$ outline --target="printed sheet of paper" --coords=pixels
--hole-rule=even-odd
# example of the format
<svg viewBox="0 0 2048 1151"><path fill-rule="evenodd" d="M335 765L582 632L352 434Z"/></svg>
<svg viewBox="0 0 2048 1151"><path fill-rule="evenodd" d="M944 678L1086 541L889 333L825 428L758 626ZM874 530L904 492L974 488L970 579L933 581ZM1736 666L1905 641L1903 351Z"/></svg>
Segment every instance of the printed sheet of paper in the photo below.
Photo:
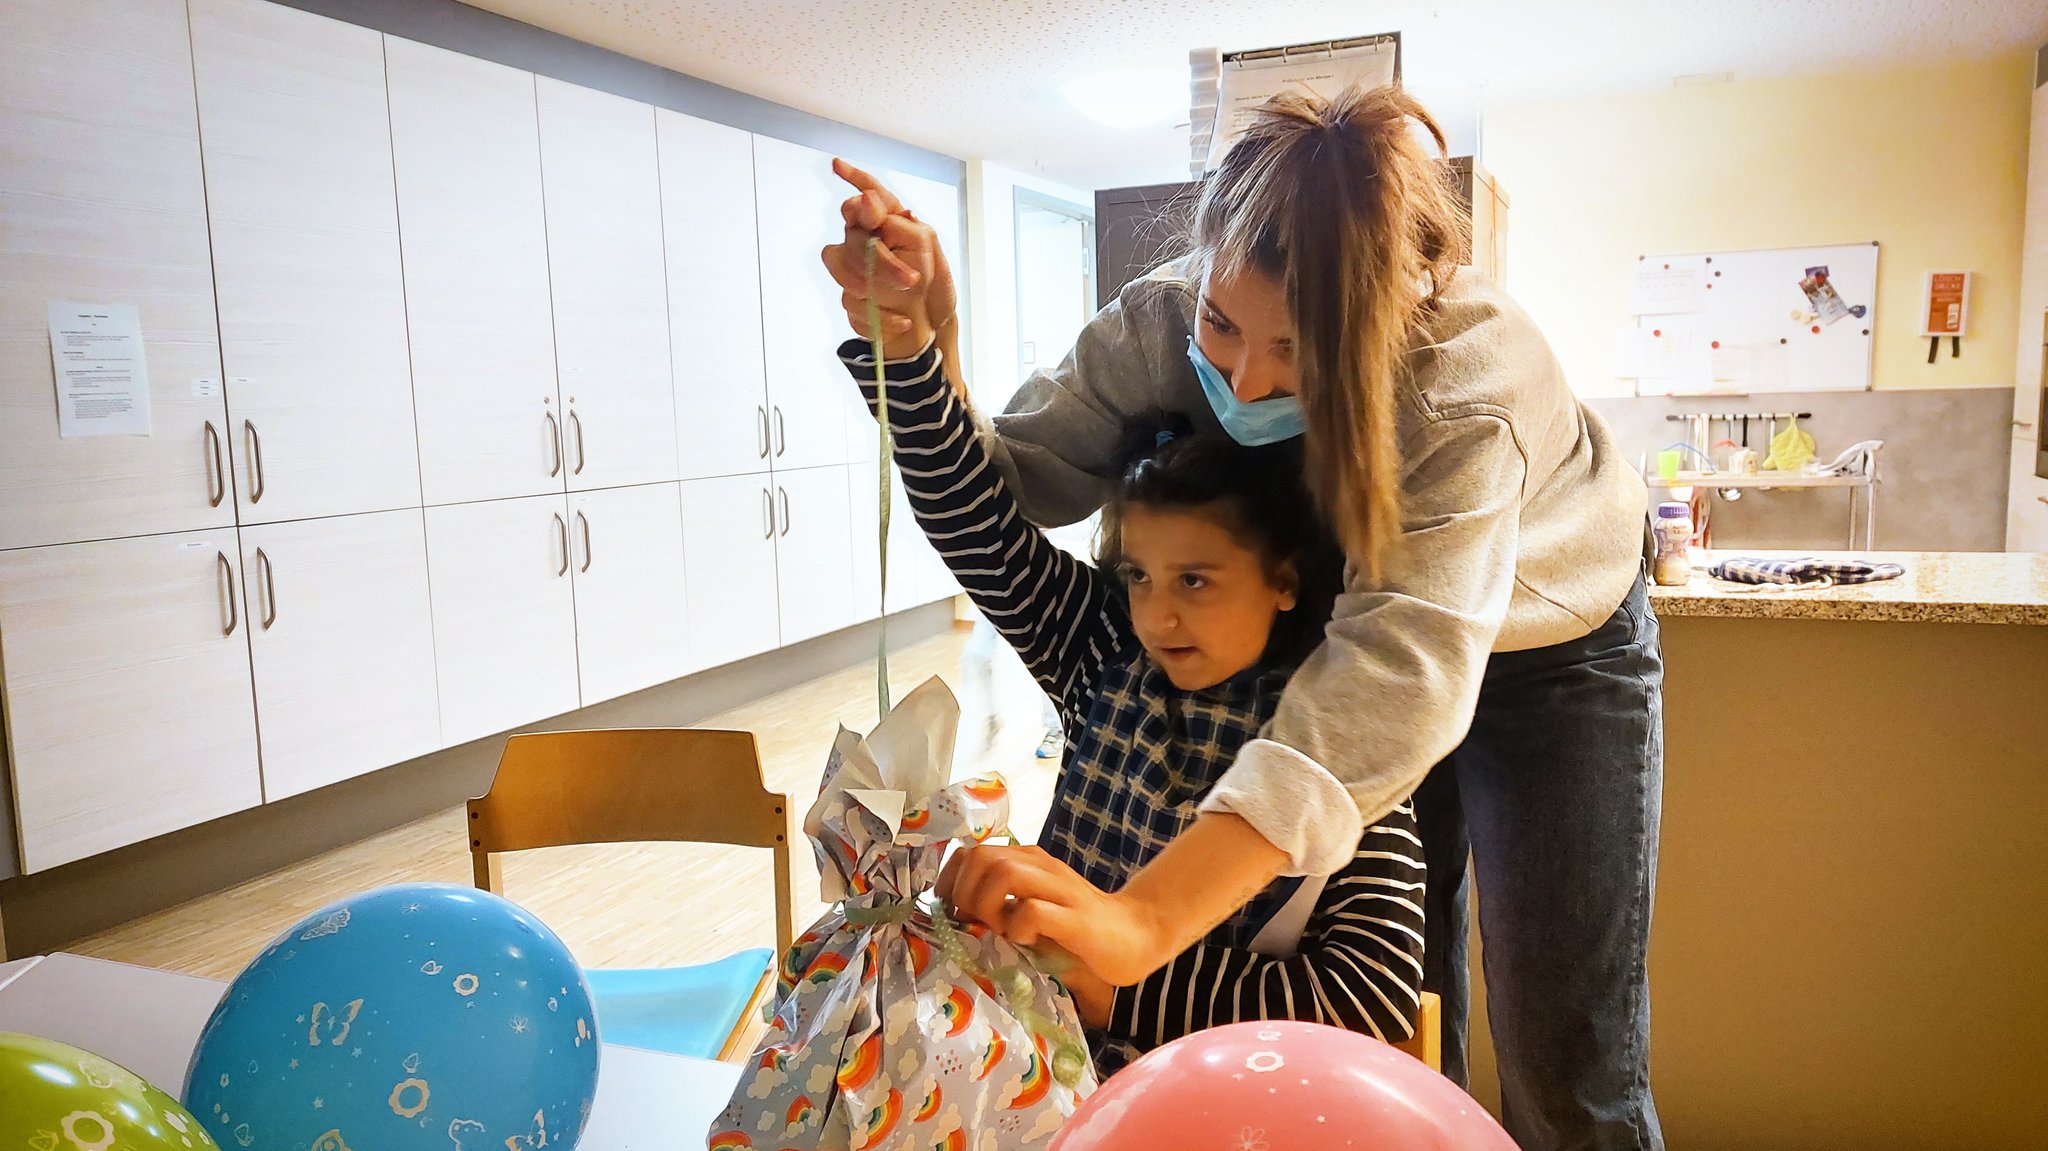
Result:
<svg viewBox="0 0 2048 1151"><path fill-rule="evenodd" d="M150 394L138 309L133 305L49 301L47 311L61 438L151 434Z"/></svg>
<svg viewBox="0 0 2048 1151"><path fill-rule="evenodd" d="M1656 257L1639 260L1635 268L1630 293L1630 311L1636 315L1699 312L1706 310L1708 276L1704 257Z"/></svg>
<svg viewBox="0 0 2048 1151"><path fill-rule="evenodd" d="M1352 85L1383 86L1395 83L1399 44L1391 38L1357 46L1311 49L1299 55L1290 53L1251 59L1224 60L1220 72L1220 91L1216 110L1217 124L1209 142L1208 167L1213 170L1236 140L1249 128L1255 110L1270 98L1287 90L1301 90L1322 96L1333 96Z"/></svg>

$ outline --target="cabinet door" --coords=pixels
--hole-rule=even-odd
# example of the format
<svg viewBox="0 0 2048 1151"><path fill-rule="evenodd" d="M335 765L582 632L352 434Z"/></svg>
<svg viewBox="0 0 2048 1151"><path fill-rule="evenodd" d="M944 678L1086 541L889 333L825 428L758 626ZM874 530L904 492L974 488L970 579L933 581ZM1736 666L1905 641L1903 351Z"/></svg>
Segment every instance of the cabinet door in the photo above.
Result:
<svg viewBox="0 0 2048 1151"><path fill-rule="evenodd" d="M547 232L569 488L584 490L676 479L675 400L671 378L660 189L653 107L541 76L537 81Z"/></svg>
<svg viewBox="0 0 2048 1151"><path fill-rule="evenodd" d="M690 663L684 553L678 484L669 483L570 494L570 531L582 700L585 707L685 675Z"/></svg>
<svg viewBox="0 0 2048 1151"><path fill-rule="evenodd" d="M851 335L837 287L819 260L821 248L844 237L839 205L852 189L832 174L828 153L758 135L755 139L755 180L765 358L775 468L792 470L846 462L849 412L859 407L859 395L836 353L838 345Z"/></svg>
<svg viewBox="0 0 2048 1151"><path fill-rule="evenodd" d="M185 5L181 0L12 0L0 8L0 97L6 143L0 153L0 413L0 548L233 525L234 507L226 496L225 407L220 395L218 343ZM151 435L60 438L45 304L57 301L135 304L141 320L152 423Z"/></svg>
<svg viewBox="0 0 2048 1151"><path fill-rule="evenodd" d="M422 511L406 510L247 527L241 530L247 604L266 797L271 801L303 793L422 755L440 747L433 639Z"/></svg>
<svg viewBox="0 0 2048 1151"><path fill-rule="evenodd" d="M887 611L893 613L928 604L958 593L959 586L915 520L899 476L892 473ZM852 512L851 559L854 575L854 612L861 621L875 618L881 613L878 502L878 477L874 463L849 464L849 483Z"/></svg>
<svg viewBox="0 0 2048 1151"><path fill-rule="evenodd" d="M853 554L847 467L839 466L776 473L777 579L779 589L781 641L786 645L845 628L858 621L854 599Z"/></svg>
<svg viewBox="0 0 2048 1151"><path fill-rule="evenodd" d="M404 275L423 498L430 505L561 492L564 475L533 75L396 37L385 38L398 213L403 232Z"/></svg>
<svg viewBox="0 0 2048 1151"><path fill-rule="evenodd" d="M8 745L25 870L40 871L262 803L248 648L237 592L243 578L233 529L0 552L0 664L4 664Z"/></svg>
<svg viewBox="0 0 2048 1151"><path fill-rule="evenodd" d="M425 512L442 743L452 746L576 709L579 703L574 603L570 568L568 511L560 495L427 508Z"/></svg>
<svg viewBox="0 0 2048 1151"><path fill-rule="evenodd" d="M773 649L779 644L779 624L775 534L777 525L772 475L764 473L683 482L681 486L683 537L689 595L690 671L722 665Z"/></svg>
<svg viewBox="0 0 2048 1151"><path fill-rule="evenodd" d="M765 390L758 249L756 241L752 137L743 131L660 109L656 113L661 172L670 331L680 472L683 479L754 473L769 468L771 421Z"/></svg>

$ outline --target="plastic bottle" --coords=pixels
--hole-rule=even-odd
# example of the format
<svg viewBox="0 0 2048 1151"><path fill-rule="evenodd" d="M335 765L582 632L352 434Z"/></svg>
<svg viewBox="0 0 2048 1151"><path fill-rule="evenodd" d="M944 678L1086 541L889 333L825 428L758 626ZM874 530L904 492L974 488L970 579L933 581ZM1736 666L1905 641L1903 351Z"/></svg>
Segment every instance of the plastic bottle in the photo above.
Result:
<svg viewBox="0 0 2048 1151"><path fill-rule="evenodd" d="M1684 586L1690 579L1689 543L1694 530L1688 503L1672 501L1661 503L1657 508L1654 529L1656 547L1651 573L1656 584L1664 586Z"/></svg>

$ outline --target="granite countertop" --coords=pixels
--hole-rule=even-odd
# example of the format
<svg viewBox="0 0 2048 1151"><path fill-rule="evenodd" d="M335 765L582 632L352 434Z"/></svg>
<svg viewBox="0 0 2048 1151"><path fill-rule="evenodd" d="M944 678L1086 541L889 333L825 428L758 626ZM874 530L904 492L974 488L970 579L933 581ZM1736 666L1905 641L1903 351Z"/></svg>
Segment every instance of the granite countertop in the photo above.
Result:
<svg viewBox="0 0 2048 1151"><path fill-rule="evenodd" d="M1652 587L1651 594L1658 615L1666 617L1720 617L2048 625L2048 553L1773 551L1696 551L1692 552L1693 574L1688 586ZM1907 569L1903 577L1874 583L1811 589L1768 588L1724 582L1709 577L1704 569L1721 558L1738 555L1765 558L1805 558L1899 563Z"/></svg>

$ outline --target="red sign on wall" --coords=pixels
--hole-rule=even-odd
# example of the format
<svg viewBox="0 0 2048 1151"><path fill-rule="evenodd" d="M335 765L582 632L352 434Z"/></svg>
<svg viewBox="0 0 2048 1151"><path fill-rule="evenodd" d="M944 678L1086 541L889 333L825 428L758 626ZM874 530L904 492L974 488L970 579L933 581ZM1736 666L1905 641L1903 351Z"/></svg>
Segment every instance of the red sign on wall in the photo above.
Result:
<svg viewBox="0 0 2048 1151"><path fill-rule="evenodd" d="M1970 272L1930 272L1927 279L1922 336L1944 336L1959 337L1965 334Z"/></svg>

